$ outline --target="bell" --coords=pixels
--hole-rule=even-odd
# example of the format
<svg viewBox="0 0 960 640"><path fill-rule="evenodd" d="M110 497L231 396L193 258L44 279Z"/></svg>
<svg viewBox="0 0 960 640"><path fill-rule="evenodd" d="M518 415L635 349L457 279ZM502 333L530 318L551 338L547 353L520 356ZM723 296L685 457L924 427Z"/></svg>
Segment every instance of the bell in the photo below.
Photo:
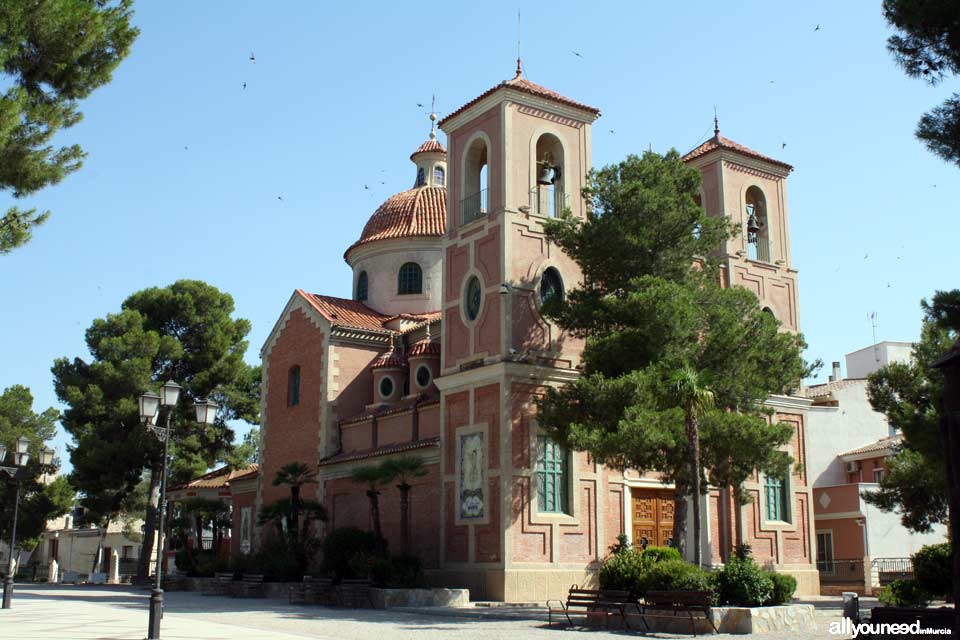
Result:
<svg viewBox="0 0 960 640"><path fill-rule="evenodd" d="M538 184L544 186L553 184L551 177L552 168L547 161L539 163L540 167L538 180Z"/></svg>

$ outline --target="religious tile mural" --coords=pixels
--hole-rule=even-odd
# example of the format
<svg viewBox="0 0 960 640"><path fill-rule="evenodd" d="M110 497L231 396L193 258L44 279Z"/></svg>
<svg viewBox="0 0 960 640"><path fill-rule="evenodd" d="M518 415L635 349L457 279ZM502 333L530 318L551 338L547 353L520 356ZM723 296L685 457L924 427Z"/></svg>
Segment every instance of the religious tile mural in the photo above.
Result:
<svg viewBox="0 0 960 640"><path fill-rule="evenodd" d="M485 504L484 469L485 465L484 454L484 433L480 431L460 435L460 474L459 478L460 488L460 519L483 519L485 514Z"/></svg>
<svg viewBox="0 0 960 640"><path fill-rule="evenodd" d="M252 507L242 507L240 511L241 518L240 521L240 549L243 554L248 554L251 550L252 516Z"/></svg>

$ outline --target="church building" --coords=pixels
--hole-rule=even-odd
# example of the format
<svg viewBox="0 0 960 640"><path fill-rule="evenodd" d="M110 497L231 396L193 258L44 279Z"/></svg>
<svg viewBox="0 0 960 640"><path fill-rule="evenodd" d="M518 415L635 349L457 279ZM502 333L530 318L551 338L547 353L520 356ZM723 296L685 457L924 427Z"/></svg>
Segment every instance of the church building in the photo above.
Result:
<svg viewBox="0 0 960 640"><path fill-rule="evenodd" d="M562 385L577 378L583 344L539 314L543 301L577 287L582 279L577 264L544 238L543 222L566 209L579 218L587 214L581 193L592 165L590 137L600 109L565 97L525 78L518 60L516 75L477 96L433 126L428 139L411 154L413 187L389 198L375 211L344 256L353 276L351 300L295 289L262 349L262 450L255 509L287 496L287 489L271 484L281 466L297 460L316 468L318 483L304 488L329 509L324 531L345 526L371 528L367 487L351 480L352 470L397 456L419 456L429 472L410 481L411 551L422 559L429 580L436 585L468 587L474 600L537 601L563 596L572 584L588 585L619 534L655 545L672 543L673 487L652 475L615 471L596 463L585 453L567 451L538 431L535 398L549 385ZM797 273L791 262L786 187L791 166L729 140L716 134L683 158L704 175L700 201L710 215L727 216L744 228L721 249L723 283L751 289L787 331L799 331ZM739 508L725 491L712 490L702 500L704 562L712 566L725 562L738 522L759 563L798 577L798 595L820 592L812 533L811 487L806 474L805 397L770 397L775 421L791 423L796 430L788 449L798 464L789 478L756 477L744 487L753 502ZM400 496L396 487L386 486L379 497L383 534L396 554L400 546ZM446 134L446 148L437 138L436 125Z"/></svg>

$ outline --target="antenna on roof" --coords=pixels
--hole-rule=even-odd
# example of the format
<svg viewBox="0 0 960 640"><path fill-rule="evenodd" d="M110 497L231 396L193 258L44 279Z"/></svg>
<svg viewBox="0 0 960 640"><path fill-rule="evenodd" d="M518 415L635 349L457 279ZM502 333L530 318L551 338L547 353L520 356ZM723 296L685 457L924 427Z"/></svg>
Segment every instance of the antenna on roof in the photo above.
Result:
<svg viewBox="0 0 960 640"><path fill-rule="evenodd" d="M518 9L517 16L517 64L516 73L517 77L522 76L521 51L521 21L520 12Z"/></svg>
<svg viewBox="0 0 960 640"><path fill-rule="evenodd" d="M438 118L437 114L435 110L435 94L433 94L431 101L431 112L429 117L431 121L431 130L429 136L431 140L436 140L436 122Z"/></svg>
<svg viewBox="0 0 960 640"><path fill-rule="evenodd" d="M719 129L717 113L717 109L715 105L714 106L714 132L715 136L719 136Z"/></svg>
<svg viewBox="0 0 960 640"><path fill-rule="evenodd" d="M873 334L873 345L875 361L878 363L880 362L879 346L877 340L877 315L876 311L871 311L869 315L871 321Z"/></svg>

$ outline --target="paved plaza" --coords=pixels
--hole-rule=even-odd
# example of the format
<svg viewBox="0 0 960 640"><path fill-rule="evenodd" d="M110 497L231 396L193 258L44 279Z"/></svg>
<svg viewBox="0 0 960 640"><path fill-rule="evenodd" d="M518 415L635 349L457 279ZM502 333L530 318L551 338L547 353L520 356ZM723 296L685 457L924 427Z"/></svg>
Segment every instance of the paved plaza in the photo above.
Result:
<svg viewBox="0 0 960 640"><path fill-rule="evenodd" d="M360 640L414 639L422 640L474 639L495 640L588 638L592 640L633 637L672 638L690 637L667 634L642 634L597 630L570 630L559 627L550 628L534 608L473 608L456 611L339 609L289 604L285 601L273 599L232 599L224 597L207 597L191 592L166 593L166 608L161 637L167 640L288 640L306 638ZM0 638L7 640L131 640L146 638L148 591L127 587L106 587L47 585L18 585L12 609L0 611ZM748 636L765 640L795 638L801 640L829 638L829 622L840 619L836 602L817 601L817 626L802 633L773 633ZM743 638L747 636L718 635L713 638Z"/></svg>

